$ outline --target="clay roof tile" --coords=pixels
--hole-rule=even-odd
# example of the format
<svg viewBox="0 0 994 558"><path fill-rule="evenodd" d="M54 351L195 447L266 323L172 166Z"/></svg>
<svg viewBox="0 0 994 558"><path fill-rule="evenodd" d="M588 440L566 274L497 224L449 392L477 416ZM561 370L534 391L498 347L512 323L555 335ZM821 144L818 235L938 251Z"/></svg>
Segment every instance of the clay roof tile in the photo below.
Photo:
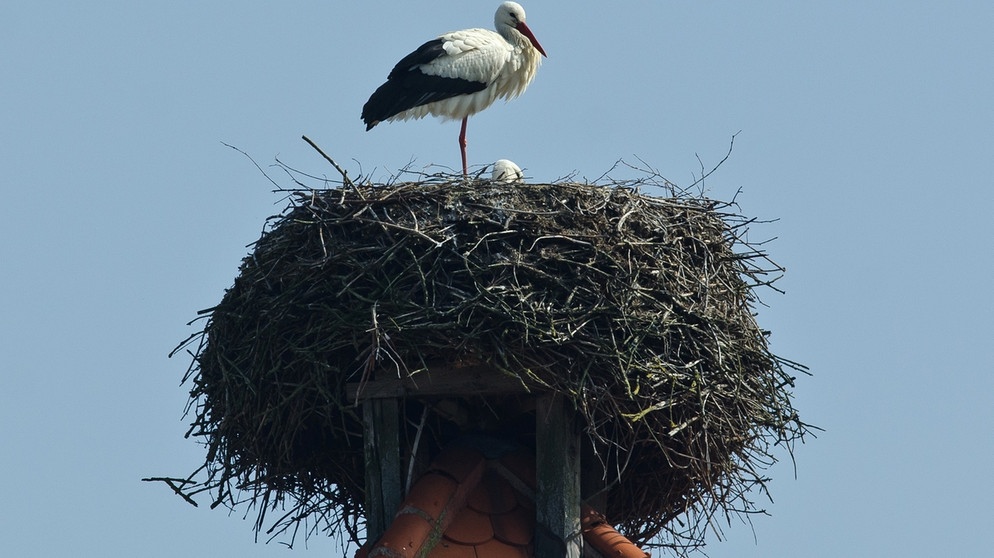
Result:
<svg viewBox="0 0 994 558"><path fill-rule="evenodd" d="M603 515L584 504L581 510L581 526L585 540L605 558L650 558L649 554L645 552L613 528L606 520Z"/></svg>
<svg viewBox="0 0 994 558"><path fill-rule="evenodd" d="M471 508L482 513L497 514L506 513L518 506L517 498L509 482L492 470L487 469L480 483L470 494L466 504Z"/></svg>
<svg viewBox="0 0 994 558"><path fill-rule="evenodd" d="M414 557L432 531L432 525L424 518L412 513L399 513L394 519L386 531L368 555L371 558L378 556L403 557Z"/></svg>
<svg viewBox="0 0 994 558"><path fill-rule="evenodd" d="M509 452L496 460L486 461L481 451L465 446L450 446L433 461L428 471L415 483L394 520L379 541L370 548L364 546L357 554L357 558L409 558L429 549L428 558L531 558L534 554L535 515L534 504L530 496L523 494L535 486L535 461L522 451ZM581 523L585 540L606 558L650 558L647 554L614 529L601 514L585 505L581 511ZM443 530L443 536L434 544L433 539Z"/></svg>
<svg viewBox="0 0 994 558"><path fill-rule="evenodd" d="M412 487L404 502L405 507L418 510L433 521L437 521L440 517L459 487L455 480L448 476L437 472L427 472Z"/></svg>
<svg viewBox="0 0 994 558"><path fill-rule="evenodd" d="M435 546L427 556L430 558L477 558L476 548L475 545L466 545L443 539Z"/></svg>
<svg viewBox="0 0 994 558"><path fill-rule="evenodd" d="M462 544L481 544L493 538L494 534L490 516L467 507L463 507L443 534L445 538Z"/></svg>
<svg viewBox="0 0 994 558"><path fill-rule="evenodd" d="M535 524L535 515L533 510L519 506L510 512L491 516L495 538L503 542L516 546L528 546L534 538Z"/></svg>
<svg viewBox="0 0 994 558"><path fill-rule="evenodd" d="M479 558L530 558L530 548L510 545L495 539L491 539L485 543L476 546L476 556Z"/></svg>

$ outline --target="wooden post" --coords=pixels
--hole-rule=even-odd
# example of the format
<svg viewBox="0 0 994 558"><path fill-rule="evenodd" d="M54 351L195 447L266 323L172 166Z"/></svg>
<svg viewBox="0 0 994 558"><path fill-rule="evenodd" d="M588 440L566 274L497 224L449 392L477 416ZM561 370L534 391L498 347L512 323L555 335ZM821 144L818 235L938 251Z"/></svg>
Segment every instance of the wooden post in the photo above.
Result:
<svg viewBox="0 0 994 558"><path fill-rule="evenodd" d="M545 395L538 398L536 425L536 470L537 474L535 556L545 558L580 558L582 550L582 538L580 534L580 512L581 511L579 437L575 422L575 412L566 406L562 396Z"/></svg>
<svg viewBox="0 0 994 558"><path fill-rule="evenodd" d="M399 418L398 401L394 399L373 399L363 402L364 444L364 451L366 478L366 532L368 541L377 541L390 524L402 500L402 489L400 469L399 430Z"/></svg>

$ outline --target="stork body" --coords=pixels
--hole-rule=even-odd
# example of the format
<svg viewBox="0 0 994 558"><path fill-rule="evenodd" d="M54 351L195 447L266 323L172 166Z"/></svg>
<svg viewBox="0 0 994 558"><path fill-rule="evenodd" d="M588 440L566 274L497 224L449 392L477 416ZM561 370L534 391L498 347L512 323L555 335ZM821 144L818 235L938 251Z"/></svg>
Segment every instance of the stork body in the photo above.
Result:
<svg viewBox="0 0 994 558"><path fill-rule="evenodd" d="M498 98L511 99L520 95L534 78L544 51L526 24L524 8L514 2L503 2L495 14L496 32L479 28L450 32L425 43L399 61L390 73L386 82L373 93L362 109L362 117L368 131L382 121L417 119L430 115L448 119L462 120L459 140L464 175L468 173L466 151L466 128L468 117L487 108Z"/></svg>

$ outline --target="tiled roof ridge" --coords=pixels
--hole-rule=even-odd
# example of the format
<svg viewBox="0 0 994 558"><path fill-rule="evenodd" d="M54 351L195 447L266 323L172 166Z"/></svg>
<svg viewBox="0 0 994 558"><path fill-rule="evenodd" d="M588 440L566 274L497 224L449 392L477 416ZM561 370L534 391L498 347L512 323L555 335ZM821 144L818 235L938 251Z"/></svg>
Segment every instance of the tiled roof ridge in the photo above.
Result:
<svg viewBox="0 0 994 558"><path fill-rule="evenodd" d="M485 545L502 556L533 557L535 480L534 458L523 448L505 442L501 445L488 443L483 437L470 437L449 445L432 462L425 473L415 482L387 530L371 547L368 542L356 554L356 558L416 558L476 556ZM584 503L581 510L581 531L586 542L605 558L646 558L650 556L613 528L602 514ZM468 505L471 499L479 504Z"/></svg>
<svg viewBox="0 0 994 558"><path fill-rule="evenodd" d="M607 520L604 515L584 503L581 507L581 530L586 542L606 558L650 558L650 554L644 551L615 529Z"/></svg>
<svg viewBox="0 0 994 558"><path fill-rule="evenodd" d="M363 549L356 553L357 558L363 557L408 558L416 556L426 556L440 539L442 535L465 505L467 496L479 483L485 467L484 456L478 451L464 449L458 446L450 446L438 456L411 489L394 519L380 538L367 554L362 554ZM423 494L428 500L415 500L414 494Z"/></svg>

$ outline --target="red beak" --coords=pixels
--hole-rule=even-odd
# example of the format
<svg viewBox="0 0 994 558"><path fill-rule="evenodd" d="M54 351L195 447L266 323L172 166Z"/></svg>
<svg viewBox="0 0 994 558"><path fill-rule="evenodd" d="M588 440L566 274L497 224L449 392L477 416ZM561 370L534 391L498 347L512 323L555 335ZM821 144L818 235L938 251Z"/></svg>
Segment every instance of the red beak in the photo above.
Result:
<svg viewBox="0 0 994 558"><path fill-rule="evenodd" d="M543 56L547 57L546 53L535 37L534 35L528 27L524 22L519 22L516 27L517 30L529 39L532 44Z"/></svg>

